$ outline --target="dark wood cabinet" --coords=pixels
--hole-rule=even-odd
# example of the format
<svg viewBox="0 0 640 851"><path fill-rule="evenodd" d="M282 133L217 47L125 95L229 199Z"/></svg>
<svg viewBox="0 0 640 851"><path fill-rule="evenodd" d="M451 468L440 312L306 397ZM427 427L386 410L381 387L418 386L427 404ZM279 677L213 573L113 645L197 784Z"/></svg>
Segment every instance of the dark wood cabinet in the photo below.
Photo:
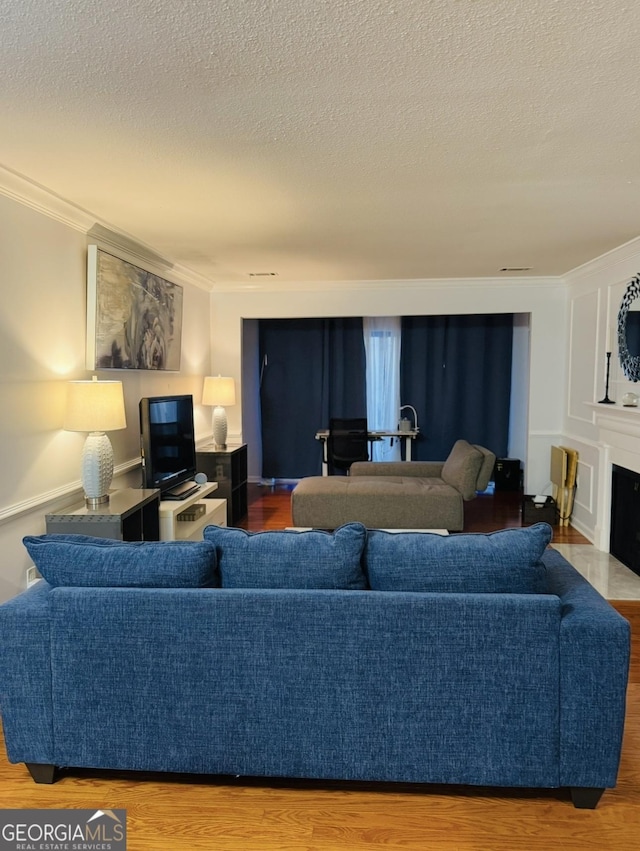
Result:
<svg viewBox="0 0 640 851"><path fill-rule="evenodd" d="M238 446L229 446L223 450L212 447L205 447L196 451L196 463L198 471L206 474L209 481L216 481L218 485L215 497L227 499L227 525L234 525L247 514L247 482L248 468L246 443Z"/></svg>

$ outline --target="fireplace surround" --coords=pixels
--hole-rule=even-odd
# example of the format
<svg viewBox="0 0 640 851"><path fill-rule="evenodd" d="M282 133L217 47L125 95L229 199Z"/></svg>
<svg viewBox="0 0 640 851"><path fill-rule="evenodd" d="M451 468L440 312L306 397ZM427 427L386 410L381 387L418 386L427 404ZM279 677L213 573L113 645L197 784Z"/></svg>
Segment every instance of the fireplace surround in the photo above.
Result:
<svg viewBox="0 0 640 851"><path fill-rule="evenodd" d="M617 403L609 405L601 405L597 403L586 403L593 413L593 421L597 431L595 445L598 460L594 470L597 491L592 495L595 500L595 515L594 543L597 548L605 552L611 552L612 538L612 507L613 499L612 482L614 467L625 469L631 474L640 476L640 408L624 407ZM616 503L620 507L620 498Z"/></svg>
<svg viewBox="0 0 640 851"><path fill-rule="evenodd" d="M613 463L612 468L611 487L610 553L634 572L640 576L640 474Z"/></svg>

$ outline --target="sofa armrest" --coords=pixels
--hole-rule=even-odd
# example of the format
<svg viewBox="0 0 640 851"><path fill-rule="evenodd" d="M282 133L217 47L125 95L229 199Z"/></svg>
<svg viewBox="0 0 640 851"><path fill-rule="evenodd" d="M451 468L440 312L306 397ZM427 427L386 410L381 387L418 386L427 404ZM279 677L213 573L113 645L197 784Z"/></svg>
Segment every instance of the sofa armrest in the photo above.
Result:
<svg viewBox="0 0 640 851"><path fill-rule="evenodd" d="M51 763L53 756L53 723L50 634L51 629L49 600L51 588L45 581L40 581L21 594L0 605L0 709L7 747L9 762Z"/></svg>
<svg viewBox="0 0 640 851"><path fill-rule="evenodd" d="M351 476L397 476L412 477L439 478L445 462L426 462L416 461L394 462L355 462L351 467Z"/></svg>
<svg viewBox="0 0 640 851"><path fill-rule="evenodd" d="M548 572L549 592L558 596L562 606L559 640L560 644L560 702L561 724L560 753L560 785L575 787L613 787L616 781L623 735L630 654L630 624L556 550L548 549L542 557ZM585 752L591 756L585 760ZM603 774L608 779L602 782Z"/></svg>

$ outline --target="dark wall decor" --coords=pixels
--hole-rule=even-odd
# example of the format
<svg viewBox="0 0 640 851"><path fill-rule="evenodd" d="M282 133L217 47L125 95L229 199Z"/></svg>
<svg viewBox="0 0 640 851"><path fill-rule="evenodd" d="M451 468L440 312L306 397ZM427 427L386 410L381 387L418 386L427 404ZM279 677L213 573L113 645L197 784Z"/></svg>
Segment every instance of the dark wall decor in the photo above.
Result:
<svg viewBox="0 0 640 851"><path fill-rule="evenodd" d="M622 369L626 378L634 382L640 381L640 310L633 310L632 306L636 299L640 298L640 275L636 275L628 284L619 309L617 326L619 358Z"/></svg>
<svg viewBox="0 0 640 851"><path fill-rule="evenodd" d="M95 245L88 245L87 305L87 369L133 369L178 371L180 367L183 302L183 288L122 259L103 251Z"/></svg>

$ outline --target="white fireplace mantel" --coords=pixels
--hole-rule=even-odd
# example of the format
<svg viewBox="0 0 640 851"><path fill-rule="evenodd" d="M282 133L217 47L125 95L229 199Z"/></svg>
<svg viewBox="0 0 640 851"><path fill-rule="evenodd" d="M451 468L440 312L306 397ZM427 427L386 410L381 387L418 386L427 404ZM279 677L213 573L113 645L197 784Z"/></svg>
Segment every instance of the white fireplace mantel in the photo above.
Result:
<svg viewBox="0 0 640 851"><path fill-rule="evenodd" d="M591 409L597 430L597 443L599 450L598 491L597 502L597 515L594 544L600 549L608 553L610 544L612 466L617 465L640 474L640 407L627 407L617 404L604 404L588 402L587 407Z"/></svg>
<svg viewBox="0 0 640 851"><path fill-rule="evenodd" d="M584 403L593 411L596 419L605 418L611 418L631 423L636 422L640 429L640 406L633 407L631 406L624 406L618 403L608 404L593 402Z"/></svg>
<svg viewBox="0 0 640 851"><path fill-rule="evenodd" d="M604 405L596 403L586 403L593 413L594 421L597 428L597 441L600 446L608 448L613 451L617 450L633 457L627 458L627 463L620 461L612 461L640 473L640 407L624 407L620 405Z"/></svg>

